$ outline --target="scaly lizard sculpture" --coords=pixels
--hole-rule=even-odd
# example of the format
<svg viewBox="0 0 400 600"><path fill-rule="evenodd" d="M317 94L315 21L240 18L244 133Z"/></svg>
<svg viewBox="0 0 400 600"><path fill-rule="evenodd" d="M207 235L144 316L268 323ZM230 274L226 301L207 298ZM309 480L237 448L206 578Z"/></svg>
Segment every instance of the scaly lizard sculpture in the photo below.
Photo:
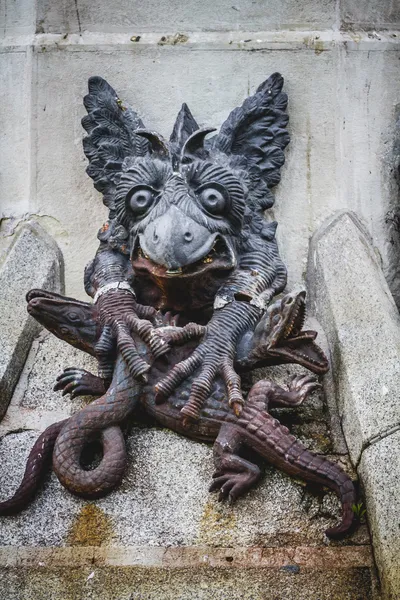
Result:
<svg viewBox="0 0 400 600"><path fill-rule="evenodd" d="M303 331L306 293L288 294L270 306L271 299L286 286L286 270L279 256L275 237L276 223L264 220L263 211L271 207L274 201L270 188L278 184L288 138L287 96L282 92L283 78L275 73L225 121L217 135L206 141L211 129L200 129L186 105L180 110L169 142L145 128L135 112L117 97L116 93L100 76L89 79L89 94L84 100L88 113L82 122L88 134L83 143L89 162L88 171L109 209L109 222L99 231L100 247L85 272L85 290L95 300L92 305L38 289L28 293L28 312L57 336L98 358L99 377L78 368L65 369L55 387L73 395L91 394L100 397L68 419L50 426L39 438L31 451L22 484L11 499L0 504L0 515L20 511L34 496L49 457L60 482L73 493L90 498L100 497L114 488L122 479L127 460L121 426L140 405L161 424L191 438L213 442L216 470L210 490L220 490L220 497L234 500L256 483L260 476L259 468L239 455L245 445L284 471L334 489L342 500L343 522L325 532L332 537L343 535L353 522L354 485L340 467L306 450L268 411L270 406L298 406L319 385L313 376L294 377L287 390L265 379L254 385L244 402L238 373L271 364L295 362L320 375L328 371L328 361L315 342L316 332ZM98 467L88 471L79 462L84 449L94 438L102 441L103 457Z"/></svg>

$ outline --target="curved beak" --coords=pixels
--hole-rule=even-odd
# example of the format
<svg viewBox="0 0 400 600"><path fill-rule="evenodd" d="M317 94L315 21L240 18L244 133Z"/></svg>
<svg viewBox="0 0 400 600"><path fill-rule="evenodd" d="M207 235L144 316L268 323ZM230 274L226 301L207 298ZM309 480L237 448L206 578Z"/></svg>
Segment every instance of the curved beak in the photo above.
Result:
<svg viewBox="0 0 400 600"><path fill-rule="evenodd" d="M166 267L170 273L177 272L183 267L196 262L206 256L211 250L219 233L212 233L205 227L193 220L175 206L171 206L162 216L156 219L146 227L144 233L139 236L139 243L145 254L155 263Z"/></svg>

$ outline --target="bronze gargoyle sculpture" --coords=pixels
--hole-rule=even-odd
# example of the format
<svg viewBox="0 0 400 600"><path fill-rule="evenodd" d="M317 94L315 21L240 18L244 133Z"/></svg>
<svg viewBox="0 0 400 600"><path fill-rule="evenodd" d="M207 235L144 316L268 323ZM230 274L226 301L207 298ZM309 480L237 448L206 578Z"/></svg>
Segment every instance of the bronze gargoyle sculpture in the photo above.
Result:
<svg viewBox="0 0 400 600"><path fill-rule="evenodd" d="M98 377L78 368L65 369L54 388L69 394L99 397L65 421L53 424L39 437L29 456L23 482L12 498L0 504L0 515L19 511L33 498L49 458L62 485L75 494L88 498L101 497L120 483L126 466L126 449L121 426L141 407L161 425L197 440L214 441L215 472L210 490L219 490L220 499L235 500L257 482L261 470L240 454L246 446L285 472L331 488L340 496L343 509L342 522L325 533L336 538L347 532L353 522L354 484L340 467L310 452L268 413L271 406L299 406L319 384L314 376L296 376L286 389L264 379L255 384L244 401L239 373L262 366L295 362L319 375L328 371L328 361L315 342L316 332L303 330L305 311L305 292L290 293L271 303L274 296L286 288L286 269L279 256L275 235L276 222L266 222L263 212L274 204L271 188L278 183L288 137L287 95L282 92L283 78L276 72L230 114L217 135L207 138L214 129L200 128L185 103L179 112L169 141L144 127L138 115L119 98L111 86L100 77L91 77L84 102L88 113L82 122L87 134L82 144L89 163L87 171L109 210L109 220L99 233L100 247L85 271L85 288L94 303L85 303L42 290L31 290L27 295L29 313L58 337L98 358ZM102 442L101 463L89 470L81 465L81 454L93 439Z"/></svg>

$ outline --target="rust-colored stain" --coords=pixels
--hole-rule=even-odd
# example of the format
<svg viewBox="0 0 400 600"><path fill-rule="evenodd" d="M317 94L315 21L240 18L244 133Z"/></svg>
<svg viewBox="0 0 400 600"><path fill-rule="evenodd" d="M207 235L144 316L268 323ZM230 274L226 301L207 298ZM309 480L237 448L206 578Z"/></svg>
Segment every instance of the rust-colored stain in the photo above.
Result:
<svg viewBox="0 0 400 600"><path fill-rule="evenodd" d="M236 516L232 508L217 503L215 499L210 499L206 504L204 508L200 523L199 538L198 542L213 545L230 545L232 536L236 527Z"/></svg>
<svg viewBox="0 0 400 600"><path fill-rule="evenodd" d="M94 504L86 504L81 510L75 521L71 527L67 537L68 544L74 546L100 546L110 539L112 532L111 519L104 512L101 508Z"/></svg>

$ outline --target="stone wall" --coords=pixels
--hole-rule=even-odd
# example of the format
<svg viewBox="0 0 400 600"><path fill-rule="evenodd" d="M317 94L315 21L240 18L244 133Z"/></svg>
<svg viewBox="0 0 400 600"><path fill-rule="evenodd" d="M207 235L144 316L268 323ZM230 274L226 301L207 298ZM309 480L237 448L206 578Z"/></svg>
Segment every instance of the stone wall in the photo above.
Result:
<svg viewBox="0 0 400 600"><path fill-rule="evenodd" d="M85 171L80 120L85 113L82 103L89 75L98 74L106 78L141 115L146 125L168 136L181 102L186 101L200 124L219 127L226 115L276 69L284 75L289 96L290 131L292 139L272 216L278 220L281 251L288 266L291 285L304 279L309 238L318 226L337 209L352 209L361 217L381 255L390 287L400 301L400 278L397 266L398 233L385 221L388 213L395 216L399 194L394 174L398 161L398 136L394 133L400 110L400 8L395 2L364 0L241 1L227 0L196 2L119 0L115 2L74 0L3 0L0 85L0 151L4 167L0 185L0 209L3 237L0 248L3 252L21 223L33 216L56 239L65 257L67 293L83 298L82 270L97 248L96 232L107 214Z"/></svg>

